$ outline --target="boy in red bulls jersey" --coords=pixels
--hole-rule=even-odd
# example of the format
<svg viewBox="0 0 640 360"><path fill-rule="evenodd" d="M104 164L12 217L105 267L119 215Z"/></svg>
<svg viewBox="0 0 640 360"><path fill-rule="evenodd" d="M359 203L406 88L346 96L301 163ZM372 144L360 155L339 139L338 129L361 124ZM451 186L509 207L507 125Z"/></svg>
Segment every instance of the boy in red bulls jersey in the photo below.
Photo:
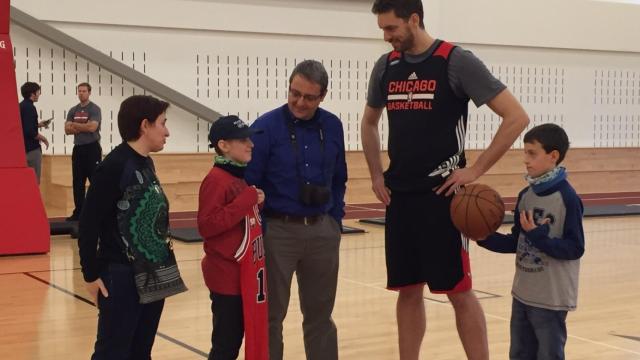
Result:
<svg viewBox="0 0 640 360"><path fill-rule="evenodd" d="M387 271L387 288L398 291L397 308L398 338L400 360L418 359L423 338L426 331L426 316L423 292L426 284L431 292L446 294L454 309L458 333L468 359L489 359L486 325L483 311L473 291L468 249L469 243L453 225L449 213L450 197L459 187L474 181L488 170L510 147L528 123L528 117L518 102L502 83L491 74L483 63L469 51L432 37L425 30L423 4L421 0L376 0L371 8L386 40L394 50L381 56L372 69L361 129L362 145L370 171L373 191L378 199L386 205L385 248ZM469 99L479 107L486 103L502 120L492 142L471 166L466 167L465 146ZM380 150L379 120L385 107L389 125L387 129L389 168L383 172Z"/></svg>
<svg viewBox="0 0 640 360"><path fill-rule="evenodd" d="M268 360L268 316L265 259L261 222L258 206L264 202L263 191L247 184L244 179L246 164L251 160L253 144L249 137L260 131L250 128L236 116L224 116L213 123L209 135L210 147L214 147L217 154L212 168L201 184L199 195L198 230L203 238L205 255L202 261L203 277L211 295L213 319L212 347L208 358L216 360L237 359L244 335L246 360Z"/></svg>

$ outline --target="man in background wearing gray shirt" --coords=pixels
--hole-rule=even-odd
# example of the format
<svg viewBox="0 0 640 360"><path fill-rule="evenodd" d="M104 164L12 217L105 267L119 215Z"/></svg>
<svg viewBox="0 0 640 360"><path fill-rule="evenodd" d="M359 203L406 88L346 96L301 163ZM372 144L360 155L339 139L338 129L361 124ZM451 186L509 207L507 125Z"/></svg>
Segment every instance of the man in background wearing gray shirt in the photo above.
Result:
<svg viewBox="0 0 640 360"><path fill-rule="evenodd" d="M77 87L77 93L80 103L70 109L67 115L65 126L65 133L68 135L74 135L74 146L72 154L72 165L73 187L74 202L75 208L72 214L65 221L78 221L85 197L85 188L87 179L90 180L95 168L100 162L102 158L102 150L100 144L100 133L101 111L99 107L89 100L91 93L91 86L87 83L80 83Z"/></svg>
<svg viewBox="0 0 640 360"><path fill-rule="evenodd" d="M428 285L431 292L446 294L454 308L458 333L468 358L482 360L489 359L486 324L483 311L473 291L468 250L469 243L452 224L449 212L451 196L459 187L474 181L488 170L510 147L528 123L528 117L518 102L502 83L491 75L482 62L471 53L449 43L431 37L424 28L422 0L376 0L372 9L384 34L384 40L391 44L394 51L382 56L373 68L361 129L363 149L370 171L373 191L378 199L386 205L385 249L387 269L387 289L398 290L397 313L400 360L417 360L426 328L426 315L423 295L424 285ZM478 106L486 104L503 119L493 140L473 164L467 167L464 153L468 111L467 106L470 99ZM389 168L383 173L380 151L379 120L385 106L389 123L388 144Z"/></svg>

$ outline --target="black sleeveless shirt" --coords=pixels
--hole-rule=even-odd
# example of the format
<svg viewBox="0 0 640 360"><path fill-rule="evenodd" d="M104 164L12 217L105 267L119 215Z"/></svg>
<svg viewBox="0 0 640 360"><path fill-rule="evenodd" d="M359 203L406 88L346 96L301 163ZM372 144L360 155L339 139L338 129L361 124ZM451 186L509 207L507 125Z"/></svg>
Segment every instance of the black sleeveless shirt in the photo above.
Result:
<svg viewBox="0 0 640 360"><path fill-rule="evenodd" d="M449 55L455 46L440 40L434 53L421 62L416 64L405 61L402 53L394 51L388 54L387 65L381 83L383 87L382 92L386 98L386 105L389 124L388 152L391 164L385 173L385 183L393 191L427 191L442 183L452 170L464 167L466 163L464 152L469 98L458 98L450 87L448 76Z"/></svg>

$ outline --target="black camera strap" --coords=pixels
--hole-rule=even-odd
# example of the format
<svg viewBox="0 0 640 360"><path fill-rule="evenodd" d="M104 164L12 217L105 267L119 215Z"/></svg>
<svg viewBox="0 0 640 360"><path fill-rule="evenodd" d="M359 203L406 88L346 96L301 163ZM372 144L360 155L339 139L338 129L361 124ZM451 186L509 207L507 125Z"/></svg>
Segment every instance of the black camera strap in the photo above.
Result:
<svg viewBox="0 0 640 360"><path fill-rule="evenodd" d="M304 184L305 182L300 172L299 149L297 138L295 130L294 121L303 121L299 120L287 119L287 125L289 133L289 138L292 145L293 150L295 158L296 168L296 173L300 184ZM327 176L325 167L324 136L324 132L321 124L318 120L317 128L319 133L320 146L321 150L321 165L324 185L327 185Z"/></svg>

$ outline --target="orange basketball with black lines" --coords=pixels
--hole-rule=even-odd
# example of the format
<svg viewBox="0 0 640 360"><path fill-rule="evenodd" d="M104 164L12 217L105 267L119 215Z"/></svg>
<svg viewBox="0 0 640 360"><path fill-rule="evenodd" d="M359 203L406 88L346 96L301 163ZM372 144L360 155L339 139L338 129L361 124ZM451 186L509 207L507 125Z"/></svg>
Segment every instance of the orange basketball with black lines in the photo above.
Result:
<svg viewBox="0 0 640 360"><path fill-rule="evenodd" d="M470 239L475 240L483 239L494 232L499 228L503 221L505 210L504 203L501 197L495 190L488 186L483 184L470 184L463 187L457 191L452 200L450 207L451 218L454 225L462 234Z"/></svg>

